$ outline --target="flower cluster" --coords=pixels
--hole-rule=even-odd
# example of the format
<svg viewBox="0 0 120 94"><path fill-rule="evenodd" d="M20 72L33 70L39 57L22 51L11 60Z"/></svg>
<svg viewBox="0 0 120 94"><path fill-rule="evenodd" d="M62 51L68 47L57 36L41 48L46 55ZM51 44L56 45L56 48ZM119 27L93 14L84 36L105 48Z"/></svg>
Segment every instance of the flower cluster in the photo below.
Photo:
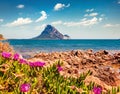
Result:
<svg viewBox="0 0 120 94"><path fill-rule="evenodd" d="M15 55L14 53L13 60L18 60L20 56L17 52Z"/></svg>
<svg viewBox="0 0 120 94"><path fill-rule="evenodd" d="M101 94L102 92L102 91L101 87L94 87L93 90L94 94Z"/></svg>
<svg viewBox="0 0 120 94"><path fill-rule="evenodd" d="M32 67L42 67L46 64L43 62L38 61L36 62L29 62L29 65Z"/></svg>
<svg viewBox="0 0 120 94"><path fill-rule="evenodd" d="M7 52L2 52L2 57L7 58L7 59L11 57L11 53Z"/></svg>
<svg viewBox="0 0 120 94"><path fill-rule="evenodd" d="M29 62L26 60L22 58L19 57L21 56L17 53L15 53L12 58L13 60L18 61L19 61L20 64L27 64L32 67L43 67L45 64L45 62L35 61L37 62ZM12 54L8 52L2 52L2 57L7 58L5 59L11 58Z"/></svg>
<svg viewBox="0 0 120 94"><path fill-rule="evenodd" d="M23 92L28 92L30 88L30 84L26 83L22 84L20 87L20 91Z"/></svg>
<svg viewBox="0 0 120 94"><path fill-rule="evenodd" d="M57 65L57 69L59 72L63 70L63 68L59 65Z"/></svg>
<svg viewBox="0 0 120 94"><path fill-rule="evenodd" d="M28 64L27 61L28 60L22 59L19 60L20 64Z"/></svg>

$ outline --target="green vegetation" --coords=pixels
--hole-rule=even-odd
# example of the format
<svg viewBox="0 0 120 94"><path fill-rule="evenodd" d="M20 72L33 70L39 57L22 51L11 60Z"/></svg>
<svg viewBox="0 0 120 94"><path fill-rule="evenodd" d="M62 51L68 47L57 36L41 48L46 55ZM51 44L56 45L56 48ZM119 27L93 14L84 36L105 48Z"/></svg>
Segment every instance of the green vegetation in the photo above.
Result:
<svg viewBox="0 0 120 94"><path fill-rule="evenodd" d="M69 77L65 77L60 75L60 72L63 71L62 66L62 62L59 61L48 67L43 66L46 64L43 62L29 62L19 57L19 54L15 54L13 55L9 53L3 52L0 56L0 94L89 94L92 92L94 92L94 94L102 94L102 88L97 86L98 85L93 82L90 82L87 86L84 81L86 78L88 76L92 74L90 70L86 73L81 74L78 78ZM120 87L116 88L111 89L113 90L108 90L108 92L106 93L103 92L103 94L116 94L118 93L116 92L120 92Z"/></svg>

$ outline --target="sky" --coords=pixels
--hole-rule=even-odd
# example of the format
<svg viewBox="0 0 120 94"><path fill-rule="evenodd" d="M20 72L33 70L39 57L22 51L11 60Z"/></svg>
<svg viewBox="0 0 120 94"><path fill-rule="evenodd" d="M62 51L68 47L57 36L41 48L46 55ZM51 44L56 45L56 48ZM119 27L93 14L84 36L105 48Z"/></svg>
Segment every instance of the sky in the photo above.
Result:
<svg viewBox="0 0 120 94"><path fill-rule="evenodd" d="M47 24L54 26L57 30L63 34L68 34L71 38L72 39L120 39L120 0L0 0L0 34L3 34L4 37L10 39L27 39L35 37L41 34Z"/></svg>

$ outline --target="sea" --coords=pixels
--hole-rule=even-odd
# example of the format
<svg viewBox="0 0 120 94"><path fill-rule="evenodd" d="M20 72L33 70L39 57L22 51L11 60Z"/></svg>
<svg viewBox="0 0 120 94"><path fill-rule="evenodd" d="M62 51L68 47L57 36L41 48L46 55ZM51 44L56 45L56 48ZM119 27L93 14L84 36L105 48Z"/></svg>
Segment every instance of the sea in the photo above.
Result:
<svg viewBox="0 0 120 94"><path fill-rule="evenodd" d="M16 52L17 52L25 56L29 56L29 55L38 53L43 52L47 52L64 51L79 50L86 50L91 49L95 51L102 50L116 51L120 51L120 39L78 39L62 40L40 40L24 39L8 39L10 40L5 40L11 45L12 45Z"/></svg>

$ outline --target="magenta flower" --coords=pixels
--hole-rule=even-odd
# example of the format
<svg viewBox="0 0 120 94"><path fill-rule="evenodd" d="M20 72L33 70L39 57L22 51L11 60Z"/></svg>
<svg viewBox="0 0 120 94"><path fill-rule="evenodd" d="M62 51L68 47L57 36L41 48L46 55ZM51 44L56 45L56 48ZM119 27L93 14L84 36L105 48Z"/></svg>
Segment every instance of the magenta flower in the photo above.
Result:
<svg viewBox="0 0 120 94"><path fill-rule="evenodd" d="M18 61L22 64L27 64L27 61L25 59L21 59Z"/></svg>
<svg viewBox="0 0 120 94"><path fill-rule="evenodd" d="M15 53L13 59L16 60L20 59L19 58L19 54L16 53L16 55Z"/></svg>
<svg viewBox="0 0 120 94"><path fill-rule="evenodd" d="M40 62L39 61L35 62L29 62L29 65L32 67L42 67L46 64L44 62Z"/></svg>
<svg viewBox="0 0 120 94"><path fill-rule="evenodd" d="M94 94L101 94L102 92L102 88L100 87L94 87L93 90Z"/></svg>
<svg viewBox="0 0 120 94"><path fill-rule="evenodd" d="M29 62L29 65L32 67L34 67L34 62Z"/></svg>
<svg viewBox="0 0 120 94"><path fill-rule="evenodd" d="M43 62L38 62L40 61L36 62L33 64L37 67L42 67L46 64Z"/></svg>
<svg viewBox="0 0 120 94"><path fill-rule="evenodd" d="M57 65L57 69L59 72L63 70L63 68L59 65Z"/></svg>
<svg viewBox="0 0 120 94"><path fill-rule="evenodd" d="M6 58L10 58L11 57L11 53L6 52L2 52L2 57Z"/></svg>
<svg viewBox="0 0 120 94"><path fill-rule="evenodd" d="M30 84L26 83L24 85L23 83L20 87L20 91L23 92L28 92L30 88Z"/></svg>

